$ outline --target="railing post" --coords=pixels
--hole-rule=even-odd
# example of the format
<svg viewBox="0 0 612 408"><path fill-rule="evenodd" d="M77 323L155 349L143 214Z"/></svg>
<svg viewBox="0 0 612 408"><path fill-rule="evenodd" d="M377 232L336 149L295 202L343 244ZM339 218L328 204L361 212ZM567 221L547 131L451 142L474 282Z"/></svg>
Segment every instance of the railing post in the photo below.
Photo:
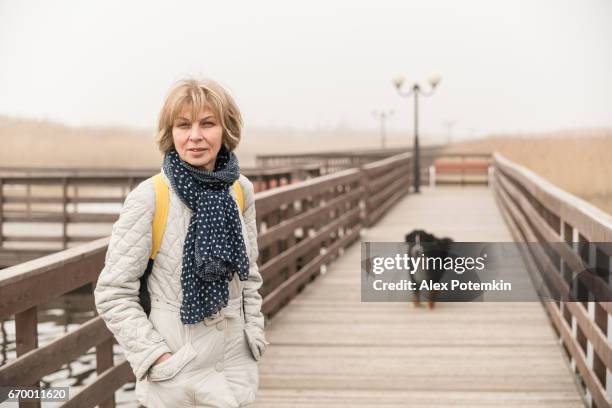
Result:
<svg viewBox="0 0 612 408"><path fill-rule="evenodd" d="M67 211L68 191L68 178L64 177L62 181L62 222L63 226L62 227L62 245L63 249L67 248L68 239L67 235L68 215Z"/></svg>
<svg viewBox="0 0 612 408"><path fill-rule="evenodd" d="M606 370L606 393L609 399L612 400L612 370ZM607 316L603 317L602 320L607 318L606 329L606 337L609 343L612 343L612 314L607 314ZM612 256L608 256L608 270L612 270ZM612 279L610 276L609 279Z"/></svg>
<svg viewBox="0 0 612 408"><path fill-rule="evenodd" d="M113 348L114 338L112 337L107 340L101 343L96 346L96 370L98 375L102 374L106 370L113 367ZM115 395L116 394L112 393L109 399L106 400L99 405L100 408L115 408Z"/></svg>
<svg viewBox="0 0 612 408"><path fill-rule="evenodd" d="M278 208L268 214L265 219L267 229L276 225L280 222L280 208ZM270 260L282 252L280 247L281 243L277 238L274 242L269 245L268 250L268 254ZM280 284L284 278L280 273L275 277L275 281L274 285Z"/></svg>
<svg viewBox="0 0 612 408"><path fill-rule="evenodd" d="M299 168L293 170L291 174L291 179L290 184L293 184L306 179L304 175L304 169L301 165Z"/></svg>
<svg viewBox="0 0 612 408"><path fill-rule="evenodd" d="M21 312L15 314L16 346L16 350L17 358L38 347L37 318L37 307L35 306ZM40 402L36 401L19 401L19 408L40 408ZM39 387L39 381L37 381L33 384L21 384L27 386Z"/></svg>
<svg viewBox="0 0 612 408"><path fill-rule="evenodd" d="M26 185L26 195L27 199L26 204L26 213L29 220L31 217L31 200L32 196L31 189L31 181L28 181Z"/></svg>
<svg viewBox="0 0 612 408"><path fill-rule="evenodd" d="M2 247L3 241L3 209L4 205L3 204L4 184L4 181L1 177L0 180L0 248Z"/></svg>
<svg viewBox="0 0 612 408"><path fill-rule="evenodd" d="M296 211L294 202L293 201L288 204L284 219L290 219L296 215ZM288 278L294 275L298 271L297 264L297 259L294 258L288 267L288 271L287 276ZM287 247L286 249L290 249L296 245L295 231L293 231L288 236L286 241Z"/></svg>
<svg viewBox="0 0 612 408"><path fill-rule="evenodd" d="M360 181L361 192L360 197L360 201L359 205L361 210L360 215L361 228L368 228L370 224L369 221L369 215L370 211L368 203L369 192L369 180L367 171L363 167L361 164L360 169L361 174Z"/></svg>
<svg viewBox="0 0 612 408"><path fill-rule="evenodd" d="M432 190L435 188L436 182L436 170L434 165L430 165L429 168L429 185Z"/></svg>
<svg viewBox="0 0 612 408"><path fill-rule="evenodd" d="M78 197L79 199L78 185L76 182L73 187L74 187L74 193L73 191L74 198L73 209L73 213L78 213Z"/></svg>
<svg viewBox="0 0 612 408"><path fill-rule="evenodd" d="M7 334L5 326L5 321L4 319L0 319L0 335L2 336L1 351L2 360L0 361L0 365L4 365L7 361L7 351L6 353L8 343L7 336Z"/></svg>

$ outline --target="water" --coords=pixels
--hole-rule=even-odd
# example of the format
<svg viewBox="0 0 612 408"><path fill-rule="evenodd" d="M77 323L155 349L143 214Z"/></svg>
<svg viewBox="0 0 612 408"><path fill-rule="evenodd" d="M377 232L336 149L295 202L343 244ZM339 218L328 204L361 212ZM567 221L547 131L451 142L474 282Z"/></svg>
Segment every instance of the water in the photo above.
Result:
<svg viewBox="0 0 612 408"><path fill-rule="evenodd" d="M63 335L77 329L85 322L97 316L91 307L94 303L92 294L68 294L50 304L45 308L39 308L38 316L39 346L43 346ZM42 387L69 387L70 396L74 396L85 386L93 382L96 377L96 360L95 347L91 347L87 353L68 363L63 365L60 370L44 377L40 382ZM1 322L0 327L0 367L16 358L15 331L15 322L13 318ZM135 384L131 382L125 384L115 392L116 406L126 408L136 408L140 406L136 399L133 391ZM124 361L122 349L116 343L113 347L114 355L114 364L117 365ZM42 402L40 407L60 407L64 402ZM18 402L2 402L0 407L18 407Z"/></svg>

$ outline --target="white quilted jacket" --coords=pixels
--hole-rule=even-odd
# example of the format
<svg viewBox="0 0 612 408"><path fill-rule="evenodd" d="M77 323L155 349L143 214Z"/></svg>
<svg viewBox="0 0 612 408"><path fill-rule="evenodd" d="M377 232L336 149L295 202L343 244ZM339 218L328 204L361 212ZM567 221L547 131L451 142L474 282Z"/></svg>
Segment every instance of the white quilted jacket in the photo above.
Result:
<svg viewBox="0 0 612 408"><path fill-rule="evenodd" d="M94 290L96 309L123 349L136 377L136 394L140 403L147 407L242 407L254 401L259 381L257 362L267 345L264 333L264 318L261 312L262 299L258 291L263 282L256 263L258 257L257 236L253 185L245 176L241 175L240 180L243 189L245 208L241 219L243 236L250 263L249 279L241 282L237 276L230 282L230 302L221 312L194 325L184 325L180 320L179 311L182 299L181 278L183 245L192 212L171 189L167 224L159 251L148 282L152 306L149 319L138 302L139 280L146 268L152 245L152 221L155 208L155 194L152 179L145 180L128 194L119 217L113 228L105 263ZM173 353L171 358L152 366L155 360L167 351Z"/></svg>

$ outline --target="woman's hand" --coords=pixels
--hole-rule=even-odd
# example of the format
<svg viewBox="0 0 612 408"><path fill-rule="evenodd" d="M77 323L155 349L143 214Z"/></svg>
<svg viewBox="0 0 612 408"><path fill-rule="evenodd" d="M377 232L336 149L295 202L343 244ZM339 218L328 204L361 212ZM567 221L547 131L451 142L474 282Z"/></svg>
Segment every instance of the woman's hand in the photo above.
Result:
<svg viewBox="0 0 612 408"><path fill-rule="evenodd" d="M248 345L251 351L253 358L257 361L259 361L263 355L267 347L270 343L266 340L264 331L255 326L251 325L246 325L244 330L246 335Z"/></svg>
<svg viewBox="0 0 612 408"><path fill-rule="evenodd" d="M168 359L172 356L172 353L164 353L153 363L153 367L154 366Z"/></svg>

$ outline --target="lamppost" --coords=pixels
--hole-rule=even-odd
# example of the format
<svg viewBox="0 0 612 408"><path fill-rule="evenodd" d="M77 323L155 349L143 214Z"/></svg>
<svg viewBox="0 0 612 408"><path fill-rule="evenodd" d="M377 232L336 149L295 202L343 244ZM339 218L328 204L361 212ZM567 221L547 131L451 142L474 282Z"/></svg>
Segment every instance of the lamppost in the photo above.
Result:
<svg viewBox="0 0 612 408"><path fill-rule="evenodd" d="M436 87L440 81L440 75L432 75L429 79L429 83L431 87L431 90L427 92L422 89L418 83L414 83L410 91L406 93L401 91L402 86L404 83L405 79L402 75L393 79L393 83L397 90L399 95L403 97L409 97L414 95L414 137L413 160L413 175L414 193L420 193L420 157L418 131L418 95L429 96L433 94Z"/></svg>
<svg viewBox="0 0 612 408"><path fill-rule="evenodd" d="M447 131L446 140L447 145L450 145L452 141L452 131L454 127L458 122L457 120L446 120L448 121L444 121L444 127L445 125Z"/></svg>
<svg viewBox="0 0 612 408"><path fill-rule="evenodd" d="M381 111L373 110L373 114L376 118L380 119L381 125L380 131L381 133L381 147L383 150L386 146L386 129L385 125L386 123L386 119L394 114L394 112L391 108L390 110L383 110Z"/></svg>

